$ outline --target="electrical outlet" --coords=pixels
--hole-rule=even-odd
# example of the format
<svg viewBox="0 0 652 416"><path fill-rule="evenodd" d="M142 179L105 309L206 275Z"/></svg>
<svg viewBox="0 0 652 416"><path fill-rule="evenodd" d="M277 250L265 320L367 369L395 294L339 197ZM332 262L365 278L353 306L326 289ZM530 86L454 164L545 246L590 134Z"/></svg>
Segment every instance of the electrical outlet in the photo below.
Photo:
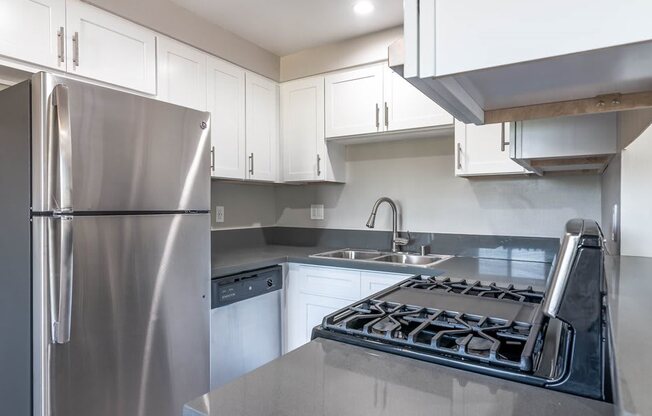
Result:
<svg viewBox="0 0 652 416"><path fill-rule="evenodd" d="M225 215L223 206L216 206L215 215L215 221L218 223L223 223L224 221L224 215Z"/></svg>
<svg viewBox="0 0 652 416"><path fill-rule="evenodd" d="M323 220L324 218L324 205L322 204L311 204L310 209L310 218L313 220Z"/></svg>

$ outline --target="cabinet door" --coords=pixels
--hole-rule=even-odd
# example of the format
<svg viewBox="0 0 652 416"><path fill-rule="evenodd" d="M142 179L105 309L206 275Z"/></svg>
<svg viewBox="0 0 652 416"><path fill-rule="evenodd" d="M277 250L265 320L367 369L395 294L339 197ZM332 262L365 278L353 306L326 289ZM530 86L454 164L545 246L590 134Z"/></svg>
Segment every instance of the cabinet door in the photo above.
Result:
<svg viewBox="0 0 652 416"><path fill-rule="evenodd" d="M390 131L427 127L452 125L454 121L453 117L420 91L413 86L402 77L394 72L389 67L385 66L384 71L384 120L385 130Z"/></svg>
<svg viewBox="0 0 652 416"><path fill-rule="evenodd" d="M126 20L77 0L68 0L66 17L67 27L67 72L150 94L156 94L156 36L153 32Z"/></svg>
<svg viewBox="0 0 652 416"><path fill-rule="evenodd" d="M278 177L277 163L278 155L278 84L270 80L252 73L247 73L245 77L246 81L246 149L248 164L246 179L264 181L276 181Z"/></svg>
<svg viewBox="0 0 652 416"><path fill-rule="evenodd" d="M232 64L209 56L207 76L208 93L207 108L211 113L212 169L212 176L233 179L245 179L246 166L245 147L245 70Z"/></svg>
<svg viewBox="0 0 652 416"><path fill-rule="evenodd" d="M311 336L313 328L322 323L324 317L352 303L350 300L300 293L297 299L296 306L296 312L288 318L288 341L287 345L288 351L295 349L307 343L311 340Z"/></svg>
<svg viewBox="0 0 652 416"><path fill-rule="evenodd" d="M283 170L283 181L306 181L323 180L326 176L325 170L327 165L324 160L327 156L324 138L324 77L315 77L285 83L281 85L281 131Z"/></svg>
<svg viewBox="0 0 652 416"><path fill-rule="evenodd" d="M312 329L321 323L325 316L352 303L360 297L360 272L355 270L327 267L289 264L287 292L287 349L290 351L301 346L310 341Z"/></svg>
<svg viewBox="0 0 652 416"><path fill-rule="evenodd" d="M65 34L64 30L65 24L65 0L0 0L0 54L10 58L61 70L66 70L65 57Z"/></svg>
<svg viewBox="0 0 652 416"><path fill-rule="evenodd" d="M465 124L456 120L455 125L455 172L457 176L473 176L519 174L528 173L525 169L509 158L509 123L493 124L479 126L472 124Z"/></svg>
<svg viewBox="0 0 652 416"><path fill-rule="evenodd" d="M158 84L158 95L161 100L202 111L206 111L206 54L189 46L165 37L159 36L157 40Z"/></svg>
<svg viewBox="0 0 652 416"><path fill-rule="evenodd" d="M402 281L411 276L410 274L386 273L372 272L362 271L360 281L361 291L360 298L365 298L386 288Z"/></svg>
<svg viewBox="0 0 652 416"><path fill-rule="evenodd" d="M339 72L325 76L325 137L332 137L371 133L383 131L381 120L382 116L383 96L383 64L374 64L374 65L352 70Z"/></svg>

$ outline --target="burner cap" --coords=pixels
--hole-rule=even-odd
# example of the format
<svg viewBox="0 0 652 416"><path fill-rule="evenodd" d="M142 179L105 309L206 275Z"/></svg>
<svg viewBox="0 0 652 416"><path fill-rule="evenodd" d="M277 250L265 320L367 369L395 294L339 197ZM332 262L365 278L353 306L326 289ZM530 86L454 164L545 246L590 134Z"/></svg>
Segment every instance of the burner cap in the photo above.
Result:
<svg viewBox="0 0 652 416"><path fill-rule="evenodd" d="M384 334L397 328L398 325L394 322L387 318L384 319L374 324L371 328L374 333L380 334Z"/></svg>
<svg viewBox="0 0 652 416"><path fill-rule="evenodd" d="M490 350L493 344L491 340L481 337L477 336L473 336L469 341L466 347L468 352L478 352L476 353L486 352ZM456 344L460 346L464 343L465 337L456 339Z"/></svg>

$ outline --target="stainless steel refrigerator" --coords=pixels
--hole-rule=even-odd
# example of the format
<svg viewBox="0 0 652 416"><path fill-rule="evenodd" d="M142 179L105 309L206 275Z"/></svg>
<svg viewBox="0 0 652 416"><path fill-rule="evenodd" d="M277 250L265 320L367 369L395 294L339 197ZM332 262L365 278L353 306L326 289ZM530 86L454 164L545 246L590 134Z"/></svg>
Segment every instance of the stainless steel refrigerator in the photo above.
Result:
<svg viewBox="0 0 652 416"><path fill-rule="evenodd" d="M29 80L0 92L0 360L0 400L3 414L50 416L180 416L184 403L206 392L209 387L210 237L209 195L210 191L210 114L41 72Z"/></svg>

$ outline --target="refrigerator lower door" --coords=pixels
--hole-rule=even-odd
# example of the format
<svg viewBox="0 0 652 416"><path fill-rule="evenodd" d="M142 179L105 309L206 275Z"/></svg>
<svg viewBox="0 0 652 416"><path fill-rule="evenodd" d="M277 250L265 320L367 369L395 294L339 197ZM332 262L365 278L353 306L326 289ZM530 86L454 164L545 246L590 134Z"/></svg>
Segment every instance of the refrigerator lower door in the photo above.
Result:
<svg viewBox="0 0 652 416"><path fill-rule="evenodd" d="M210 188L210 114L135 95L114 90L47 73L38 73L32 77L32 190L33 212L113 212L118 211L133 212L208 211Z"/></svg>
<svg viewBox="0 0 652 416"><path fill-rule="evenodd" d="M209 388L210 243L208 214L178 214L180 215L78 216L70 218L34 217L34 315L38 329L35 333L35 414L50 416L86 415L91 416L179 416L186 402L207 392ZM71 262L73 274L66 276L67 250L63 247L71 238L72 242ZM65 326L69 310L69 331L58 337L56 327ZM70 288L70 309L60 305L68 298L60 291Z"/></svg>

